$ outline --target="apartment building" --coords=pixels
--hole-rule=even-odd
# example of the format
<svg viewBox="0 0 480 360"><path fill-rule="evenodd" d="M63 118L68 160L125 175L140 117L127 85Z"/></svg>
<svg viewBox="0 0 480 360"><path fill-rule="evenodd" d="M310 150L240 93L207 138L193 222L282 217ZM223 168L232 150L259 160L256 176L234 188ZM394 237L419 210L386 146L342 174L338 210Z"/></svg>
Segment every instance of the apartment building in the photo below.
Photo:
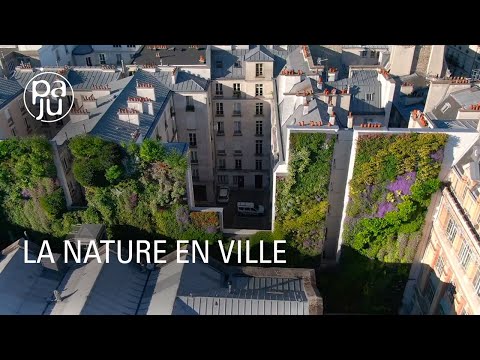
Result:
<svg viewBox="0 0 480 360"><path fill-rule="evenodd" d="M35 132L35 129L39 126L39 122L32 118L27 111L23 99L23 88L17 81L4 79L0 77L0 139L5 139L13 137L25 137Z"/></svg>
<svg viewBox="0 0 480 360"><path fill-rule="evenodd" d="M141 45L44 45L38 50L42 67L43 66L91 66L110 65L121 66L124 64L129 64L132 60L134 54L140 49Z"/></svg>
<svg viewBox="0 0 480 360"><path fill-rule="evenodd" d="M459 315L480 314L480 207L479 203L480 165L480 144L478 140L453 167L450 172L447 185L443 188L439 205L433 219L433 223L426 248L421 258L421 271L416 280L413 295L404 299L404 307L402 311L409 314L426 314Z"/></svg>
<svg viewBox="0 0 480 360"><path fill-rule="evenodd" d="M212 78L211 91L213 100L212 107L214 122L216 185L229 185L234 188L261 189L269 187L271 168L271 141L272 107L276 106L273 94L276 50L259 45L249 50L240 48L229 50L217 49L212 51Z"/></svg>
<svg viewBox="0 0 480 360"><path fill-rule="evenodd" d="M445 45L391 45L389 61L385 66L392 76L403 76L418 73L427 76L435 76L442 77L446 74L447 66L445 59Z"/></svg>
<svg viewBox="0 0 480 360"><path fill-rule="evenodd" d="M478 80L478 72L480 69L480 45L446 45L446 59L451 67L452 72L452 76L456 76L477 77Z"/></svg>

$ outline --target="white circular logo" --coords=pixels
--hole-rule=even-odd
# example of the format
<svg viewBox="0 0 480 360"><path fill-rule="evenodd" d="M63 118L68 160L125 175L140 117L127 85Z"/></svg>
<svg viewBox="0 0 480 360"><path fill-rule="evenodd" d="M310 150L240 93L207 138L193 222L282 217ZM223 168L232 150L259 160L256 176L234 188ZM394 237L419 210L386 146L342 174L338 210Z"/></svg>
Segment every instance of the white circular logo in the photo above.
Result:
<svg viewBox="0 0 480 360"><path fill-rule="evenodd" d="M74 102L74 94L73 89L69 81L63 76L55 72L44 71L32 77L28 82L25 88L23 96L24 104L29 114L37 120L49 123L58 121L64 118L72 109ZM67 86L69 86L71 97L70 105L68 105ZM47 119L46 114L50 115L54 119ZM36 80L36 78L42 76L44 79ZM46 76L48 74L53 76Z"/></svg>

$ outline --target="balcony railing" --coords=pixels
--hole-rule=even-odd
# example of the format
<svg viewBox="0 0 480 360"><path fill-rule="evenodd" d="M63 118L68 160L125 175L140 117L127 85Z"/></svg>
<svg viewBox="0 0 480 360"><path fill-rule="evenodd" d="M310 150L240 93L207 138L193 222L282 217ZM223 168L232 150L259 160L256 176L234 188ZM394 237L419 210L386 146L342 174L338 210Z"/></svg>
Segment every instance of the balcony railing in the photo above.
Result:
<svg viewBox="0 0 480 360"><path fill-rule="evenodd" d="M461 205L456 195L453 190L449 187L446 187L446 190L452 199L458 211L461 215L466 225L477 241L480 242L480 235L479 235L477 230L472 223L469 216Z"/></svg>

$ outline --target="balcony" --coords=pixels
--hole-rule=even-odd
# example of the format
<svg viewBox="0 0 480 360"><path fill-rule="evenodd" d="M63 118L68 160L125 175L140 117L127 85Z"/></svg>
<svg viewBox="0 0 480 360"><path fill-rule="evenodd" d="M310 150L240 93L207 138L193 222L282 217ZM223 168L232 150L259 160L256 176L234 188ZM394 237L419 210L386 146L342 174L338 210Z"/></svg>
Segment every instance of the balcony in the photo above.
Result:
<svg viewBox="0 0 480 360"><path fill-rule="evenodd" d="M234 156L242 156L243 154L242 150L235 150L234 152Z"/></svg>
<svg viewBox="0 0 480 360"><path fill-rule="evenodd" d="M221 112L216 112L215 116L216 114L216 117L223 117L224 116L224 112L223 111Z"/></svg>
<svg viewBox="0 0 480 360"><path fill-rule="evenodd" d="M464 210L456 196L454 192L450 187L446 187L445 190L448 195L451 199L453 203L454 203L457 210L460 214L466 226L470 231L478 242L480 242L480 236L471 221L470 218L465 210Z"/></svg>
<svg viewBox="0 0 480 360"><path fill-rule="evenodd" d="M236 117L240 117L241 115L241 111L233 111L232 116Z"/></svg>
<svg viewBox="0 0 480 360"><path fill-rule="evenodd" d="M216 92L215 94L215 98L223 98L223 92Z"/></svg>
<svg viewBox="0 0 480 360"><path fill-rule="evenodd" d="M217 150L217 156L226 156L226 151L224 150Z"/></svg>
<svg viewBox="0 0 480 360"><path fill-rule="evenodd" d="M216 132L216 135L219 136L224 136L225 134L226 133L222 130L221 132L220 130Z"/></svg>
<svg viewBox="0 0 480 360"><path fill-rule="evenodd" d="M191 161L191 164L195 164L194 165L198 164L198 159L191 159L190 163Z"/></svg>
<svg viewBox="0 0 480 360"><path fill-rule="evenodd" d="M234 131L233 136L242 136L242 132L240 131Z"/></svg>

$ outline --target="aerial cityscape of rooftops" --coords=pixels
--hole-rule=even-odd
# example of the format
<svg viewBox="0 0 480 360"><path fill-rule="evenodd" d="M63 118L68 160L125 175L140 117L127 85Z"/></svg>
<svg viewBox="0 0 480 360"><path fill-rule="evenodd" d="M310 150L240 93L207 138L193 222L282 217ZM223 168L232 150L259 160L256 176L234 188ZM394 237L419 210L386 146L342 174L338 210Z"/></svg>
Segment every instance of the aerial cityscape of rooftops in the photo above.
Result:
<svg viewBox="0 0 480 360"><path fill-rule="evenodd" d="M0 314L73 315L312 315L333 314L480 315L480 45L0 45Z"/></svg>

